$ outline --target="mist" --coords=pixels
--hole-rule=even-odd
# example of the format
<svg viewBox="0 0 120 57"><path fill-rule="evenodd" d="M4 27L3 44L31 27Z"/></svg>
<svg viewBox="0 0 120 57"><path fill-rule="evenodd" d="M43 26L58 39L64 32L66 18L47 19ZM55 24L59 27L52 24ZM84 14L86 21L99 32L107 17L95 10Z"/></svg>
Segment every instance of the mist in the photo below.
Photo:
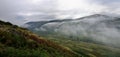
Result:
<svg viewBox="0 0 120 57"><path fill-rule="evenodd" d="M41 31L39 30L46 32L52 31L59 34L68 36L68 38L71 36L73 36L73 39L79 39L77 38L81 39L81 37L88 37L88 38L93 40L94 41L100 42L105 44L107 45L111 45L119 47L120 41L120 34L119 36L120 32L120 29L117 27L120 27L119 18L114 17L110 16L102 15L98 16L100 15L90 15L92 16L88 16L84 18L77 19L73 21L61 22L54 22L48 23L44 25L41 27L37 28L38 31Z"/></svg>
<svg viewBox="0 0 120 57"><path fill-rule="evenodd" d="M17 25L22 25L27 22L36 21L54 20L63 19L74 19L89 15L98 13L107 14L118 15L119 17L120 9L118 5L120 5L120 1L118 0L103 0L105 1L101 0L100 1L96 0L19 0L21 1L15 0L0 0L0 20L7 21Z"/></svg>
<svg viewBox="0 0 120 57"><path fill-rule="evenodd" d="M36 57L120 57L120 5L120 0L0 0L0 57L31 57L29 56Z"/></svg>

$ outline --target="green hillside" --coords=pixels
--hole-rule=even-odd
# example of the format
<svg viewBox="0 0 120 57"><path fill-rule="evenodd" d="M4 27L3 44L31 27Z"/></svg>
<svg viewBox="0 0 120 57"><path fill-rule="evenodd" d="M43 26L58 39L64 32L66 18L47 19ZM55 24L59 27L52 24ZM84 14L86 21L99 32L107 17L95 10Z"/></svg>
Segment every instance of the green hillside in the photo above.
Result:
<svg viewBox="0 0 120 57"><path fill-rule="evenodd" d="M70 49L66 48L51 41L44 39L43 38L36 35L24 28L21 28L15 25L10 24L12 23L0 21L0 57L82 57L82 55L80 54L78 54L74 52Z"/></svg>
<svg viewBox="0 0 120 57"><path fill-rule="evenodd" d="M40 35L43 36L45 38L46 38L59 44L65 46L75 52L80 55L83 55L85 57L120 57L120 48L116 48L113 46L102 44L98 42L99 43L95 42L83 41L84 40L79 41L81 40L72 40L64 36L59 35L55 34L57 35ZM84 38L86 37L81 37Z"/></svg>
<svg viewBox="0 0 120 57"><path fill-rule="evenodd" d="M120 57L120 48L114 48L116 47L100 44L84 41L76 40L72 40L64 36L56 35L58 34L54 35L44 35L46 34L38 36L36 35L24 28L19 27L15 25L10 24L12 23L0 21L0 57Z"/></svg>
<svg viewBox="0 0 120 57"><path fill-rule="evenodd" d="M74 51L76 53L85 57L120 57L120 34L119 36L120 32L120 20L119 20L120 18L118 17L111 16L107 15L99 14L93 14L95 15L84 16L86 17L79 18L72 20L65 21L59 22L58 21L50 22L46 21L48 23L44 23L45 21L33 22L29 22L24 25L27 25L23 27L25 27L32 31L33 32L45 38L63 46L70 50Z"/></svg>

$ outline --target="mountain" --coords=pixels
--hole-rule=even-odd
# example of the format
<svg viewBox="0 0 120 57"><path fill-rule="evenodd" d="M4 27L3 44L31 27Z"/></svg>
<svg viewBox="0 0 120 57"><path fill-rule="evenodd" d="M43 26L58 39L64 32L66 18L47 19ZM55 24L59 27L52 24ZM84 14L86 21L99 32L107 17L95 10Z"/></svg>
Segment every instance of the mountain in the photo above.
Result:
<svg viewBox="0 0 120 57"><path fill-rule="evenodd" d="M33 29L37 27L40 27L45 24L53 22L58 22L69 21L73 19L65 19L63 20L56 20L44 21L33 22L29 22L22 26L25 27L26 27L32 30Z"/></svg>
<svg viewBox="0 0 120 57"><path fill-rule="evenodd" d="M108 16L107 15L95 14L96 15L92 15L80 18L73 20L72 19L70 20L65 21L63 20L60 22L56 21L52 22L49 21L49 22L43 24L43 21L39 22L34 22L34 24L31 22L26 24L29 26L25 28L27 28L34 32L38 34L53 34L53 35L55 34L64 35L75 40L76 40L80 39L81 41L81 36L82 37L86 37L90 38L90 40L89 38L90 42L94 42L95 41L107 44L109 44L113 45L118 46L116 43L117 41L120 45L120 38L119 33L120 35L120 28L119 30L120 26L119 27L120 23L120 18L116 17ZM87 41L88 39L87 40L83 39L82 39L83 41Z"/></svg>
<svg viewBox="0 0 120 57"><path fill-rule="evenodd" d="M0 57L80 57L83 55L79 54L78 54L74 52L66 47L59 45L58 44L53 42L49 40L43 39L43 37L40 37L34 34L28 30L24 28L19 27L8 22L6 22L0 21Z"/></svg>
<svg viewBox="0 0 120 57"><path fill-rule="evenodd" d="M106 20L113 19L115 18L113 17L112 17L104 15L99 14L95 14L95 15L86 16L81 18L73 19L57 20L44 21L30 22L29 22L23 25L23 27L25 27L31 30L35 30L39 29L40 32L40 30L43 31L40 29L46 26L47 28L47 25L50 25L48 28L54 25L57 25L55 27L60 25L64 25L65 22L65 24L68 23L88 23L92 22L90 23L94 22L93 23ZM85 21L87 22L84 22ZM45 27L45 29L46 29L46 28Z"/></svg>
<svg viewBox="0 0 120 57"><path fill-rule="evenodd" d="M37 34L46 38L50 40L58 43L64 46L66 46L72 49L73 51L78 53L79 54L83 54L87 56L93 57L97 56L95 57L119 57L120 55L119 56L120 51L119 48L120 50L120 45L118 44L120 44L119 40L120 42L120 28L119 30L120 26L119 27L120 23L120 19L119 17L115 17L107 15L99 14L93 14L95 15L86 16L81 18L73 19L67 21L57 22L56 21L52 22L45 23L41 25L37 24L37 23L37 22L34 22L35 23L31 26L32 23L28 24L27 22L25 25L29 25L25 27ZM41 23L44 21L39 21L41 22L38 22L39 23ZM33 28L33 26L34 26L36 27ZM31 28L32 27L32 30Z"/></svg>

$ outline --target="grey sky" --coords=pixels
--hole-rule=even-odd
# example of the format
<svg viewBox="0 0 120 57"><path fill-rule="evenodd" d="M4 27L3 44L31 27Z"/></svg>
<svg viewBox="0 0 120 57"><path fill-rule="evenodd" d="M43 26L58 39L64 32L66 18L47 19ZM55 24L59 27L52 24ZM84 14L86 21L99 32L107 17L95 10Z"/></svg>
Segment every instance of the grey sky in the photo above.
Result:
<svg viewBox="0 0 120 57"><path fill-rule="evenodd" d="M9 21L15 24L21 25L22 24L25 22L34 21L46 20L55 19L73 18L81 17L84 16L93 14L98 13L107 13L116 14L120 14L120 0L0 0L0 19L5 21Z"/></svg>

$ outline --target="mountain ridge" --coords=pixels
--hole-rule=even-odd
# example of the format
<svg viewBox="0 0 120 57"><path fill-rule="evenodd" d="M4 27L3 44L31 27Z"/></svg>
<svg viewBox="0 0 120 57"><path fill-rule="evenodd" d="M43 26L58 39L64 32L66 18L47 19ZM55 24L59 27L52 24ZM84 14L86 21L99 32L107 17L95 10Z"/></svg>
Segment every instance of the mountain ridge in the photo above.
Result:
<svg viewBox="0 0 120 57"><path fill-rule="evenodd" d="M25 23L23 26L24 27L27 27L27 24L31 25L32 27L32 24L40 24L40 23L42 24L38 26L41 26L48 23L57 22L61 22L70 21L79 20L87 18L98 17L104 17L109 18L107 17L111 18L113 16L109 16L104 14L95 14L91 15L79 18L73 19L67 19L59 20L55 20L43 21L37 21L31 22L33 21ZM117 18L116 16L115 18ZM114 16L113 17L114 19ZM26 25L26 26L25 26L25 25Z"/></svg>
<svg viewBox="0 0 120 57"><path fill-rule="evenodd" d="M68 21L56 22L51 22L44 24L40 26L38 25L40 24L34 24L35 28L34 26L32 29L28 27L28 29L29 29L34 32L40 34L44 34L44 33L47 34L60 34L65 35L69 37L72 37L70 36L77 38L81 38L78 36L83 36L87 37L86 36L91 38L92 39L96 41L96 39L99 43L99 41L102 42L107 43L113 41L112 39L116 38L117 39L120 40L119 38L120 36L116 34L119 34L120 32L118 31L120 27L119 24L120 24L119 21L119 17L115 17L99 14L94 14L96 15L92 15L76 19ZM113 36L110 36L112 35L109 35L113 33L117 35ZM109 39L111 40L104 41L104 39ZM114 43L113 45L118 45ZM43 33L39 33L39 32L43 32ZM115 41L116 42L118 40L115 40ZM30 27L32 27L31 25ZM39 26L36 26L37 25ZM111 31L108 31L109 30ZM99 37L96 37L97 36Z"/></svg>
<svg viewBox="0 0 120 57"><path fill-rule="evenodd" d="M79 54L83 54L87 56L85 57L100 57L98 56L103 57L119 57L119 50L120 46L119 45L120 41L119 36L120 38L119 33L120 35L119 29L120 21L119 23L119 18L114 17L110 16L98 15L92 15L85 17L80 19L80 18L72 20L73 21L53 22L47 23L41 26L38 25L39 24L34 24L35 27L37 25L39 26L31 29L29 28L27 28L37 34L46 38L50 40L58 43L64 46L66 46L70 48L75 52Z"/></svg>

